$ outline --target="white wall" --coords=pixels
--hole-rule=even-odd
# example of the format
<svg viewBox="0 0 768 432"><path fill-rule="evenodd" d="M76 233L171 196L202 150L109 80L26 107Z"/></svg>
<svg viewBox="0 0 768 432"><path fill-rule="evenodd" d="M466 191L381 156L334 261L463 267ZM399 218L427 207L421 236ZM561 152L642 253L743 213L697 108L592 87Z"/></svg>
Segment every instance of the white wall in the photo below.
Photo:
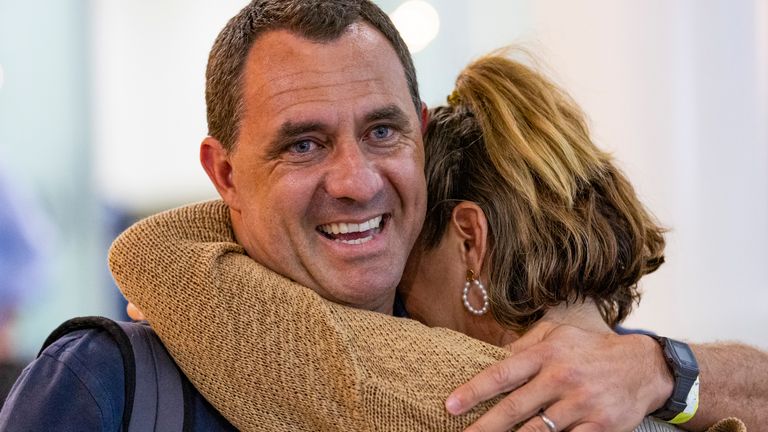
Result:
<svg viewBox="0 0 768 432"><path fill-rule="evenodd" d="M763 269L768 266L768 82L768 0L568 0L475 0L468 2L433 0L442 18L441 31L434 43L415 57L424 99L430 104L443 103L461 66L478 55L505 44L522 41L544 61L590 116L599 145L614 152L647 204L669 228L667 265L644 281L645 299L629 323L690 340L739 339L768 348L768 291ZM215 34L245 1L134 1L102 0L93 3L94 102L97 185L108 200L130 208L151 209L215 195L197 161L197 148L205 132L203 93L204 64ZM381 0L384 10L392 11L400 1Z"/></svg>
<svg viewBox="0 0 768 432"><path fill-rule="evenodd" d="M86 48L88 15L85 0L43 0L32 2L0 0L0 64L5 73L0 93L0 172L6 187L23 196L25 219L30 239L44 251L35 268L37 280L27 280L15 327L14 353L23 357L35 355L47 334L65 319L75 315L103 314L114 292L102 290L108 279L105 267L102 224L90 174L91 160L88 53ZM0 250L6 254L19 252L0 238ZM7 274L0 274L0 284L6 281ZM0 231L9 228L0 225Z"/></svg>
<svg viewBox="0 0 768 432"><path fill-rule="evenodd" d="M215 1L191 0L136 1L100 0L91 3L92 26L93 112L96 187L111 203L140 212L215 196L215 192L198 161L199 144L206 135L204 92L204 76L208 53L216 36L225 23L247 2L242 0Z"/></svg>

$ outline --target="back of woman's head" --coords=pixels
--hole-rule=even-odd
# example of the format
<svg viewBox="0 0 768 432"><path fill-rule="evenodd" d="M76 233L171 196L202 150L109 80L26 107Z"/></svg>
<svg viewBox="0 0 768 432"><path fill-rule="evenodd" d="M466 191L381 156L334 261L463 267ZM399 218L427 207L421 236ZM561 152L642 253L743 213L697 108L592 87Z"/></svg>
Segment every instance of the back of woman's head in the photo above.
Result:
<svg viewBox="0 0 768 432"><path fill-rule="evenodd" d="M594 299L609 325L615 325L627 316L638 299L637 282L642 276L655 270L663 261L663 231L644 208L626 178L613 164L610 156L596 147L591 139L583 113L567 94L534 69L501 55L489 55L467 66L458 77L455 91L449 98L449 105L432 109L425 137L429 205L421 245L430 249L438 244L449 222L451 211L458 201L473 201L483 209L488 220L491 246L487 262L490 283L489 292L494 316L503 324L516 329L526 328L541 317L548 308L561 303Z"/></svg>

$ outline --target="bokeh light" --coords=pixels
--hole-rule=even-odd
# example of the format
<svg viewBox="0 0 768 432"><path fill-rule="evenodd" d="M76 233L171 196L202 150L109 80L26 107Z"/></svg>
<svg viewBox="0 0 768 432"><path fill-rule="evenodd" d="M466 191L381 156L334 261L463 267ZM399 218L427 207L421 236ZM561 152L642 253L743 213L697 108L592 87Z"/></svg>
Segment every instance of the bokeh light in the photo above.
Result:
<svg viewBox="0 0 768 432"><path fill-rule="evenodd" d="M427 47L435 38L439 32L440 24L439 14L432 5L425 1L421 0L410 0L401 4L395 11L391 13L390 17L400 33L412 54L416 53Z"/></svg>

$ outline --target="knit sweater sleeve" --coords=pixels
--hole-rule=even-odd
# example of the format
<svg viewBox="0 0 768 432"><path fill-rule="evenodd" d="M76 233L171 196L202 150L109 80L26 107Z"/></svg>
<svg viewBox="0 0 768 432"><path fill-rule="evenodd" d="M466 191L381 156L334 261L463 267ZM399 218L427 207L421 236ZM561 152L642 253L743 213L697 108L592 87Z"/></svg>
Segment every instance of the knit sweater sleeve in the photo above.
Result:
<svg viewBox="0 0 768 432"><path fill-rule="evenodd" d="M178 364L200 392L240 430L344 430L367 431L459 430L468 425L497 400L489 401L462 417L449 416L443 406L446 395L484 368L506 356L506 351L446 329L431 329L418 322L355 309L325 301L314 292L272 272L250 259L234 240L227 207L219 200L171 210L141 221L122 234L110 249L110 266L115 279L124 295L141 309Z"/></svg>
<svg viewBox="0 0 768 432"><path fill-rule="evenodd" d="M241 246L234 242L226 206L218 200L172 210L141 221L122 234L112 245L109 258L113 276L124 295L141 309L179 365L202 394L237 427L243 430L456 430L475 419L479 410L461 417L448 416L443 405L447 393L479 371L505 356L505 351L447 330L431 329L415 321L349 308L326 301L314 292L264 268L246 256Z"/></svg>

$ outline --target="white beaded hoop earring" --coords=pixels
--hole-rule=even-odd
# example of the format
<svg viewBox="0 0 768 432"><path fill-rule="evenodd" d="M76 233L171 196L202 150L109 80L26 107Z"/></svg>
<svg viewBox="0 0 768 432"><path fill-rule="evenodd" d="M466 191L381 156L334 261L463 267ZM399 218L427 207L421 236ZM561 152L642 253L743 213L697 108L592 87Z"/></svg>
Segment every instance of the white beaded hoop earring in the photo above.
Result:
<svg viewBox="0 0 768 432"><path fill-rule="evenodd" d="M464 285L462 297L463 303L466 309L471 313L477 316L485 315L489 309L489 301L487 291L479 278L476 278L473 270L467 270L467 279ZM468 298L470 289L473 283L480 291L483 299L483 306L479 309L474 308L470 303Z"/></svg>

